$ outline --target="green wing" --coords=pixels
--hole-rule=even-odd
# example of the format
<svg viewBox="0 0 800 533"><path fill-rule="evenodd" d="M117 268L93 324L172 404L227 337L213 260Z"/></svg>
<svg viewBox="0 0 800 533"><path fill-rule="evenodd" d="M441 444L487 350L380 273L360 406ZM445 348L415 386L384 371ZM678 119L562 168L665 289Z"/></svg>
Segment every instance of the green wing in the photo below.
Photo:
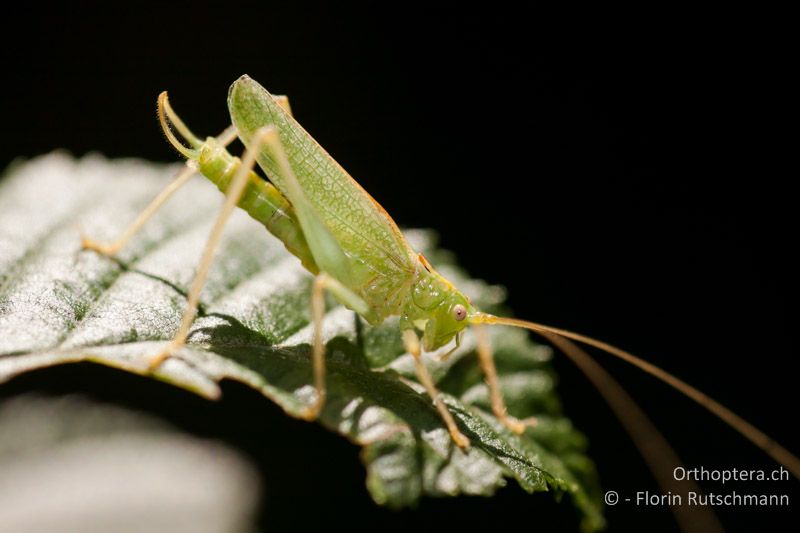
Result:
<svg viewBox="0 0 800 533"><path fill-rule="evenodd" d="M389 292L409 279L409 274L415 270L415 255L392 219L380 205L286 112L269 92L249 77L243 76L232 85L229 92L228 103L231 118L242 140L247 144L258 129L271 124L277 128L291 165L306 196L342 249L352 262L355 282L376 284L375 291L379 293ZM290 192L277 164L266 149L258 156L258 162L278 189L289 198Z"/></svg>

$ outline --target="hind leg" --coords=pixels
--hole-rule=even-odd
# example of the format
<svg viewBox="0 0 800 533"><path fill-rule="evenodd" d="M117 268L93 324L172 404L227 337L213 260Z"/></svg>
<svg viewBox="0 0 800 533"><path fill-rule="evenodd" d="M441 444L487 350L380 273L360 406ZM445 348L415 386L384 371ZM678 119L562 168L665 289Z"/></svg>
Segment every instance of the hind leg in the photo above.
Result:
<svg viewBox="0 0 800 533"><path fill-rule="evenodd" d="M102 243L81 235L81 244L83 249L90 249L107 256L115 256L144 225L163 205L169 198L189 181L197 171L196 163L190 159L168 186L163 189L139 215L131 225L114 241L110 243ZM216 138L222 146L226 146L236 138L236 130L230 127Z"/></svg>
<svg viewBox="0 0 800 533"><path fill-rule="evenodd" d="M177 175L171 183L159 193L156 197L124 232L121 236L111 243L104 243L92 240L81 234L81 245L83 249L92 250L107 256L113 256L117 254L141 228L160 208L173 194L189 181L189 180L197 171L194 166L187 164Z"/></svg>
<svg viewBox="0 0 800 533"><path fill-rule="evenodd" d="M161 352L150 359L149 364L151 370L156 368L165 360L178 350L185 345L192 324L195 319L201 291L206 281L209 270L213 262L214 255L221 239L227 221L241 198L249 179L249 175L254 167L256 157L264 142L263 136L257 136L246 151L242 159L242 163L228 186L225 199L205 246L202 257L187 297L187 302L178 331L168 346Z"/></svg>

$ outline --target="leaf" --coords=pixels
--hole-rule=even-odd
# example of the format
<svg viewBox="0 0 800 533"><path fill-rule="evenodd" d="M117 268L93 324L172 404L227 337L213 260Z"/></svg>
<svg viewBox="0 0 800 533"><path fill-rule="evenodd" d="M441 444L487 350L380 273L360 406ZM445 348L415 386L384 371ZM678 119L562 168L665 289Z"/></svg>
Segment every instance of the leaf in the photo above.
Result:
<svg viewBox="0 0 800 533"><path fill-rule="evenodd" d="M94 239L110 241L121 233L178 168L131 160L109 161L94 155L76 161L61 152L16 165L0 186L0 381L26 371L60 363L91 361L163 380L211 399L219 398L221 379L237 380L258 390L294 416L311 400L309 301L310 276L273 236L240 211L232 218L201 298L202 305L190 336L190 345L149 375L146 362L176 331L197 260L222 197L211 184L198 177L177 193L114 260L79 248L79 227ZM501 382L511 413L519 417L536 416L539 422L522 436L513 435L493 418L474 351L474 339L467 334L462 347L446 362L426 359L448 405L473 446L466 454L454 447L429 398L414 379L412 358L403 352L396 319L372 328L332 300L323 328L328 350L328 401L319 422L363 447L368 489L376 502L396 509L413 505L423 496L491 495L513 477L526 492L553 490L557 497L566 493L581 514L584 530L598 530L604 523L593 464L585 455L586 440L561 413L548 348L533 344L522 331L492 330ZM466 277L448 253L435 249L432 232L407 231L408 240L481 307L495 312L503 301L503 290Z"/></svg>

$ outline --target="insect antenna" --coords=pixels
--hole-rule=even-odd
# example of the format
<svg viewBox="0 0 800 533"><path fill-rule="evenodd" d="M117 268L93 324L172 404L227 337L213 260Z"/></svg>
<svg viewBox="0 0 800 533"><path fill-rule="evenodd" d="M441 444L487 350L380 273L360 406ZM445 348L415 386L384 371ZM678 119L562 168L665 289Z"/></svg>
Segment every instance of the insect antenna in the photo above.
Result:
<svg viewBox="0 0 800 533"><path fill-rule="evenodd" d="M626 351L599 340L581 334L558 328L519 319L500 317L480 312L470 320L475 323L506 325L527 329L548 338L548 334L572 340L599 349L633 365L664 382L707 409L761 449L769 456L789 470L795 478L800 479L800 460L794 455L763 432L729 409L699 390L664 370Z"/></svg>
<svg viewBox="0 0 800 533"><path fill-rule="evenodd" d="M702 493L698 485L692 480L677 481L673 474L673 469L684 464L667 440L633 399L616 380L579 346L567 339L556 334L540 332L539 334L573 361L600 393L624 428L648 466L663 494L677 494ZM686 506L677 504L669 506L683 533L696 532L720 532L725 531L710 506Z"/></svg>
<svg viewBox="0 0 800 533"><path fill-rule="evenodd" d="M170 105L167 93L165 90L159 95L157 109L158 116L163 132L170 143L176 150L189 159L195 160L199 157L198 149L204 144L201 140L193 134L183 121L179 118ZM194 149L187 148L172 132L173 127Z"/></svg>

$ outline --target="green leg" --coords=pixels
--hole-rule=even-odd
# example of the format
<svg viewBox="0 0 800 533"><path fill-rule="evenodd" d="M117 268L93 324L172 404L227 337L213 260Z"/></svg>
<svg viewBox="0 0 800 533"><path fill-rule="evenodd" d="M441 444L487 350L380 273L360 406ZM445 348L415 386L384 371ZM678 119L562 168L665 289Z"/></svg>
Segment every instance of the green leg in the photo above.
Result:
<svg viewBox="0 0 800 533"><path fill-rule="evenodd" d="M325 347L322 336L322 326L325 310L324 292L327 291L334 295L339 301L362 316L371 317L372 313L366 303L358 296L326 273L321 273L315 278L313 286L311 305L314 330L314 336L312 357L314 381L317 397L314 404L303 411L300 416L307 420L313 420L317 418L326 400L326 386Z"/></svg>
<svg viewBox="0 0 800 533"><path fill-rule="evenodd" d="M454 420L452 415L439 397L439 393L421 357L421 348L419 339L415 332L411 329L407 329L402 331L404 345L407 351L414 357L417 376L433 401L450 434L453 441L459 448L466 449L470 447L470 441L458 428Z"/></svg>
<svg viewBox="0 0 800 533"><path fill-rule="evenodd" d="M277 130L273 125L259 129L255 136L262 138L265 146L271 152L281 174L286 181L287 187L286 195L294 209L308 246L320 272L324 272L345 286L352 287L351 278L351 264L338 241L325 224L317 211L308 199L291 167Z"/></svg>
<svg viewBox="0 0 800 533"><path fill-rule="evenodd" d="M314 341L313 358L315 386L318 394L315 404L302 413L303 418L312 419L317 417L326 399L324 347L322 340L322 322L324 314L324 293L326 289L345 305L366 319L373 320L377 318L368 304L351 289L351 264L340 244L324 223L320 215L307 198L290 164L276 129L272 125L256 131L256 138L262 139L264 145L272 154L283 177L287 184L287 196L294 209L305 239L320 273L315 280L312 298L312 314L314 326Z"/></svg>
<svg viewBox="0 0 800 533"><path fill-rule="evenodd" d="M176 176L170 184L162 190L135 220L116 240L110 243L102 243L81 235L82 249L90 249L107 256L115 256L143 226L163 205L176 191L183 187L198 170L195 162L190 160L186 165ZM217 140L223 148L236 138L236 130L231 126L218 136Z"/></svg>
<svg viewBox="0 0 800 533"><path fill-rule="evenodd" d="M477 339L477 350L480 364L485 376L490 395L491 404L493 412L498 419L508 428L513 432L519 434L523 433L526 426L533 426L536 422L535 418L531 418L521 421L509 415L505 404L499 384L492 349L484 327L477 324L473 326Z"/></svg>
<svg viewBox="0 0 800 533"><path fill-rule="evenodd" d="M255 164L256 156L262 145L263 140L260 136L256 136L252 146L245 153L240 167L232 179L227 189L225 200L206 243L201 260L187 297L187 302L178 331L172 341L162 352L150 359L149 364L151 369L157 368L162 362L184 346L192 324L195 318L201 292L204 285L216 251L222 236L225 225L240 199L249 181L249 175Z"/></svg>
<svg viewBox="0 0 800 533"><path fill-rule="evenodd" d="M164 188L135 220L116 240L110 243L104 243L92 240L81 234L81 244L83 249L92 250L107 256L113 256L117 254L142 227L161 207L174 193L189 181L189 179L198 171L194 165L187 163L168 186Z"/></svg>

